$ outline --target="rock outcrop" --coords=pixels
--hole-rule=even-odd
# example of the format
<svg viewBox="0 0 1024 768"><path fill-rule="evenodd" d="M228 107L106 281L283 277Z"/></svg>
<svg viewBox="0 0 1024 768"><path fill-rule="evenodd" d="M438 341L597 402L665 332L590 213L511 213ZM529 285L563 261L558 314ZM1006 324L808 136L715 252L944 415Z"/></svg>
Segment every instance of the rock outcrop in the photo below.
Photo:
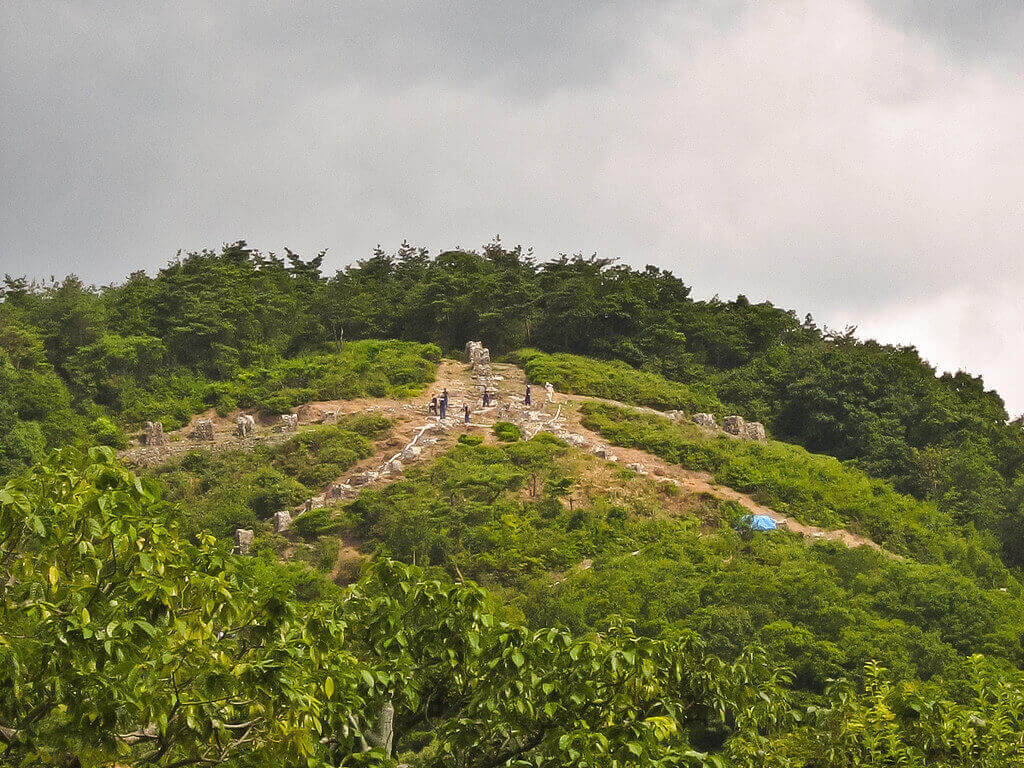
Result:
<svg viewBox="0 0 1024 768"><path fill-rule="evenodd" d="M742 416L727 416L723 421L723 428L725 432L731 435L747 439L763 441L766 440L766 431L762 423L758 422L747 422Z"/></svg>

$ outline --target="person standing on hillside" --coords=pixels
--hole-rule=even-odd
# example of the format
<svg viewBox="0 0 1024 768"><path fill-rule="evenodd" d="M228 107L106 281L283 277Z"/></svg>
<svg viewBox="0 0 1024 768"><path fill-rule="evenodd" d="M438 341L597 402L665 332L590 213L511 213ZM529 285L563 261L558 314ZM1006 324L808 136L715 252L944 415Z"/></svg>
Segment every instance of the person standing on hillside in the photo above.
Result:
<svg viewBox="0 0 1024 768"><path fill-rule="evenodd" d="M483 407L489 407L490 401L490 395L488 390L487 385L484 385L483 392Z"/></svg>
<svg viewBox="0 0 1024 768"><path fill-rule="evenodd" d="M525 389L524 403L527 407L531 405L531 388L528 382Z"/></svg>
<svg viewBox="0 0 1024 768"><path fill-rule="evenodd" d="M464 412L464 421L467 426L470 422L470 409L468 403L466 403L463 408Z"/></svg>
<svg viewBox="0 0 1024 768"><path fill-rule="evenodd" d="M553 386L549 380L545 384L545 388L547 395L547 402L553 402L554 396L555 391Z"/></svg>
<svg viewBox="0 0 1024 768"><path fill-rule="evenodd" d="M438 413L438 399L436 395L432 397L432 398L428 407L428 413L432 414L436 416Z"/></svg>
<svg viewBox="0 0 1024 768"><path fill-rule="evenodd" d="M445 391L441 398L439 403L440 409L440 419L443 420L446 418L447 402L447 392Z"/></svg>

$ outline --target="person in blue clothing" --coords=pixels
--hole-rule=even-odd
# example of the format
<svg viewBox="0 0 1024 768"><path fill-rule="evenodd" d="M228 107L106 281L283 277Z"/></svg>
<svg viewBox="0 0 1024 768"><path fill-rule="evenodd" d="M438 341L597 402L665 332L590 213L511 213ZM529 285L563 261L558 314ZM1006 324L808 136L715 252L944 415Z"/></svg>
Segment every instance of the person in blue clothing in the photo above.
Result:
<svg viewBox="0 0 1024 768"><path fill-rule="evenodd" d="M440 412L440 419L444 420L446 417L447 401L447 397L446 392L441 398L439 402Z"/></svg>
<svg viewBox="0 0 1024 768"><path fill-rule="evenodd" d="M531 389L529 384L526 385L524 402L526 406L531 406Z"/></svg>
<svg viewBox="0 0 1024 768"><path fill-rule="evenodd" d="M490 395L486 385L485 384L483 391L483 407L488 407L490 402Z"/></svg>
<svg viewBox="0 0 1024 768"><path fill-rule="evenodd" d="M464 421L467 426L470 422L470 409L468 404L464 404Z"/></svg>
<svg viewBox="0 0 1024 768"><path fill-rule="evenodd" d="M432 398L428 407L428 411L430 414L437 415L438 413L438 399L436 395L432 397Z"/></svg>

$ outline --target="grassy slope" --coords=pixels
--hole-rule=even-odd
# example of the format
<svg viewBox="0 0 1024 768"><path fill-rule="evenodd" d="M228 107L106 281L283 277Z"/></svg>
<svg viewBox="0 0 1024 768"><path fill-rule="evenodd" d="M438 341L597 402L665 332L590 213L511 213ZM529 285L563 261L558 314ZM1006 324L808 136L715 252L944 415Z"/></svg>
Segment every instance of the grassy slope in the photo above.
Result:
<svg viewBox="0 0 1024 768"><path fill-rule="evenodd" d="M186 423L192 414L214 407L223 414L239 406L274 413L283 413L300 404L316 400L349 399L360 397L408 397L416 395L435 378L441 350L434 345L397 341L366 340L346 343L340 352L302 355L240 370L229 380L211 381L189 371L156 377L145 385L132 384L123 393L124 408L121 416L126 423L138 423L148 420L162 420L166 429L178 428Z"/></svg>
<svg viewBox="0 0 1024 768"><path fill-rule="evenodd" d="M549 354L532 349L521 349L512 356L523 366L529 381L540 384L549 381L560 391L597 397L664 410L678 409L695 412L706 411L721 413L724 407L709 387L688 385L668 380L657 374L639 370L619 361L604 361L565 353Z"/></svg>
<svg viewBox="0 0 1024 768"><path fill-rule="evenodd" d="M579 629L593 628L615 612L636 619L642 631L657 635L688 627L697 629L725 654L758 637L796 666L804 686L815 690L841 669L853 670L870 658L881 659L904 674L928 676L959 665L968 654L982 650L1018 663L1024 618L1017 584L1008 592L981 585L947 565L896 560L866 549L850 550L838 545L807 546L794 535L780 534L744 540L726 524L739 511L712 499L679 499L667 485L614 468L542 436L534 441L506 446L459 446L431 467L411 472L409 479L366 493L346 509L357 531L370 546L480 580L503 595L535 625L564 623ZM593 559L592 569L579 567L587 559Z"/></svg>
<svg viewBox="0 0 1024 768"><path fill-rule="evenodd" d="M369 551L378 550L483 582L534 625L565 624L578 629L594 628L615 612L633 618L644 633L655 635L697 628L718 652L729 654L754 638L765 642L796 668L800 687L819 691L829 676L856 669L868 658L880 659L900 674L925 676L956 671L970 653L983 651L1018 664L1024 619L1017 585L1005 592L985 587L945 565L892 559L867 549L849 550L837 545L806 546L795 536L783 533L744 539L727 524L741 513L729 504L710 499L680 497L673 486L627 472L542 435L532 441L498 445L459 445L432 465L409 469L406 480L367 491L344 509L340 519ZM195 525L217 523L230 498L240 496L255 516L254 505L275 506L262 495L269 485L252 479L273 478L272 488L300 482L313 467L325 467L324 451L301 450L298 439L277 448L248 455L226 455L199 467L180 466L161 473L172 482L172 497L187 501ZM328 571L338 542L330 533L297 553L313 566ZM324 443L341 444L373 426L348 424ZM264 529L263 541L273 543L278 539Z"/></svg>
<svg viewBox="0 0 1024 768"><path fill-rule="evenodd" d="M335 424L304 430L288 441L272 447L258 446L251 452L240 450L214 454L198 449L191 451L178 461L159 467L151 472L167 486L166 498L179 506L185 531L192 534L205 528L222 537L230 536L238 527L269 531L269 520L276 511L296 505L315 494L359 460L372 454L371 440L386 434L390 424L378 414L342 418Z"/></svg>
<svg viewBox="0 0 1024 768"><path fill-rule="evenodd" d="M951 517L934 506L895 492L891 486L829 457L811 453L799 447L775 441L762 443L731 439L725 436L709 437L695 425L598 404L584 404L584 424L614 444L643 449L688 469L710 472L719 483L750 494L763 503L807 523L830 527L842 527L866 534L891 551L925 562L952 562L990 585L1001 586L1010 577L984 540L970 528L957 528Z"/></svg>

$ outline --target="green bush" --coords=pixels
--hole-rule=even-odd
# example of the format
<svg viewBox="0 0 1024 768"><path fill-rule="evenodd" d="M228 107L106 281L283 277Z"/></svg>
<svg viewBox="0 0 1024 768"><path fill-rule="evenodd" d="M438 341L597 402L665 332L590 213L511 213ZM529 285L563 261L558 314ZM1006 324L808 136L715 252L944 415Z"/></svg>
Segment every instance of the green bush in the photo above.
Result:
<svg viewBox="0 0 1024 768"><path fill-rule="evenodd" d="M89 435L96 444L109 446L116 449L123 449L127 447L128 443L127 437L123 431L107 417L99 417L91 422L88 428Z"/></svg>
<svg viewBox="0 0 1024 768"><path fill-rule="evenodd" d="M510 422L498 421L493 426L492 430L494 435L503 442L516 442L520 440L522 436L522 432L518 426Z"/></svg>
<svg viewBox="0 0 1024 768"><path fill-rule="evenodd" d="M484 439L483 436L474 434L463 433L457 438L457 442L464 445L476 446L482 444Z"/></svg>
<svg viewBox="0 0 1024 768"><path fill-rule="evenodd" d="M337 533L341 526L340 522L328 508L317 508L301 514L293 521L292 528L303 540L312 541L331 534Z"/></svg>

